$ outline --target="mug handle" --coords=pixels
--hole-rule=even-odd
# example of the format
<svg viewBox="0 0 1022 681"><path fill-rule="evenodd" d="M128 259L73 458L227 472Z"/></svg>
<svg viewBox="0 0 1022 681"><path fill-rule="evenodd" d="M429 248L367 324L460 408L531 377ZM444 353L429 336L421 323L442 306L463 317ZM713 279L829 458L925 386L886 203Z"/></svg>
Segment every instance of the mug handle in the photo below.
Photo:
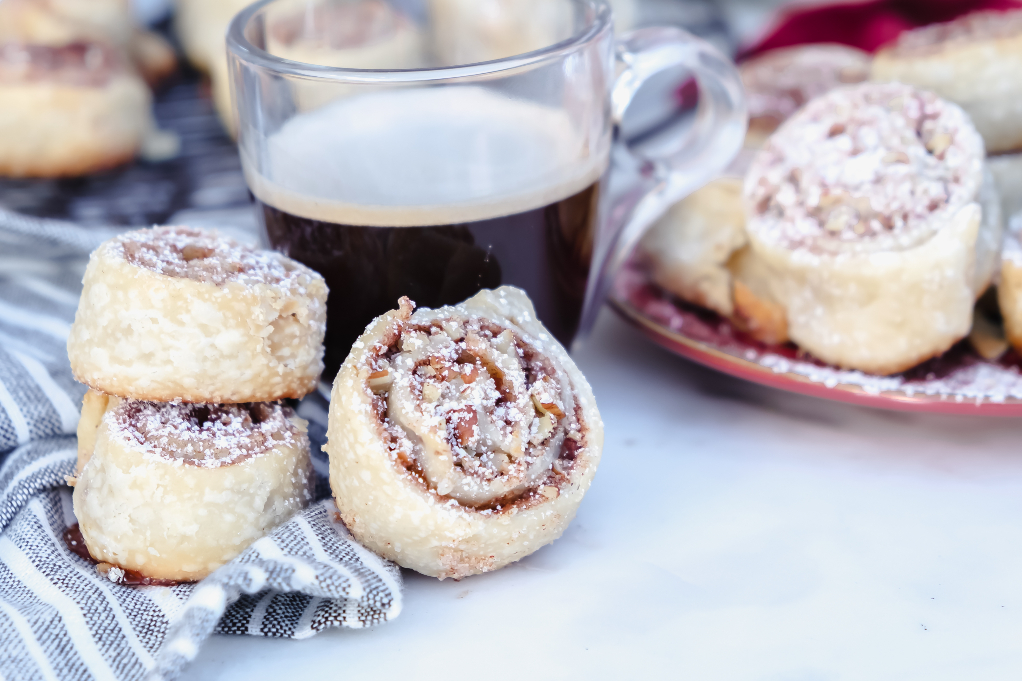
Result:
<svg viewBox="0 0 1022 681"><path fill-rule="evenodd" d="M699 88L699 103L689 130L673 142L673 152L659 157L642 156L629 150L619 138L614 145L607 193L599 213L603 221L596 244L579 333L583 337L591 330L603 301L611 289L614 278L645 231L672 205L719 175L742 148L748 120L744 91L738 71L733 62L710 43L678 28L657 27L639 29L623 35L616 44L618 75L611 91L611 112L613 124L619 129L626 110L642 85L655 75L667 69L681 66L689 70Z"/></svg>

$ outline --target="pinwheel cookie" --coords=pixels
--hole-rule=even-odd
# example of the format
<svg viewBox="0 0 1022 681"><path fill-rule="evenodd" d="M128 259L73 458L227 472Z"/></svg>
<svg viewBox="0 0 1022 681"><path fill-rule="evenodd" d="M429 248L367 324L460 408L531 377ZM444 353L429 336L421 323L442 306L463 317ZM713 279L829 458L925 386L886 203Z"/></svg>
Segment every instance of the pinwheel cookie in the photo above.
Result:
<svg viewBox="0 0 1022 681"><path fill-rule="evenodd" d="M426 65L424 32L406 15L384 0L362 0L358 2L315 4L310 9L284 10L272 17L267 33L267 51L279 57L305 63L342 68L383 70L420 68ZM295 93L297 104L302 109L313 109L339 96L343 89L298 88ZM222 112L230 109L229 85L225 73L214 71L212 77L218 106Z"/></svg>
<svg viewBox="0 0 1022 681"><path fill-rule="evenodd" d="M557 539L569 524L593 478L602 450L603 426L589 385L565 351L538 322L529 299L519 288L486 289L458 306L415 310L406 298L398 309L375 320L356 343L334 382L329 415L328 445L331 485L342 520L361 543L399 564L430 576L459 578L500 568Z"/></svg>
<svg viewBox="0 0 1022 681"><path fill-rule="evenodd" d="M989 284L997 265L1001 241L1000 208L990 175L984 172L983 142L965 113L956 105L907 85L867 83L833 91L811 102L778 130L754 161L743 185L750 250L765 273L763 294L783 306L791 340L820 359L839 366L881 374L901 371L946 350L969 332L974 300Z"/></svg>
<svg viewBox="0 0 1022 681"><path fill-rule="evenodd" d="M0 39L8 41L23 41L54 46L82 40L102 41L118 48L127 47L136 29L132 16L130 0L4 0L0 5Z"/></svg>
<svg viewBox="0 0 1022 681"><path fill-rule="evenodd" d="M254 250L211 232L185 227L161 227L130 232L104 243L92 255L84 277L84 288L68 342L68 353L76 379L101 392L143 400L218 403L271 401L289 397L300 398L313 389L322 370L327 288L321 275L278 253Z"/></svg>
<svg viewBox="0 0 1022 681"><path fill-rule="evenodd" d="M198 581L239 554L246 547L311 502L313 477L305 422L286 407L269 403L222 405L156 403L110 397L91 391L86 396L78 428L79 457L73 497L74 510L91 557L155 580Z"/></svg>
<svg viewBox="0 0 1022 681"><path fill-rule="evenodd" d="M1022 148L1022 54L1022 10L975 12L946 23L936 24L905 32L893 43L878 52L873 62L872 79L883 81L898 81L929 90L961 106L969 116L984 140L988 153L997 153Z"/></svg>
<svg viewBox="0 0 1022 681"><path fill-rule="evenodd" d="M673 206L644 236L640 248L656 284L683 300L712 310L731 320L737 327L755 339L768 344L779 344L788 341L786 316L783 309L769 296L760 264L749 252L742 198L742 179L726 175L709 183Z"/></svg>
<svg viewBox="0 0 1022 681"><path fill-rule="evenodd" d="M572 18L571 4L546 0L429 0L433 50L443 66L461 65L501 59L542 49L570 37Z"/></svg>
<svg viewBox="0 0 1022 681"><path fill-rule="evenodd" d="M153 126L150 111L151 95L145 83L114 49L102 43L86 42L58 46L17 43L0 43L0 175L19 177L52 177L81 175L121 164L134 158Z"/></svg>
<svg viewBox="0 0 1022 681"><path fill-rule="evenodd" d="M127 0L4 0L0 5L0 43L11 42L58 47L78 42L101 42L116 49L131 62L149 83L154 83L168 76L176 67L176 57L172 47L160 34L136 27L132 12L131 3Z"/></svg>
<svg viewBox="0 0 1022 681"><path fill-rule="evenodd" d="M755 339L771 344L782 343L788 339L784 312L763 289L758 262L749 256L741 194L742 178L756 151L779 125L811 99L842 85L864 81L869 73L870 55L860 50L836 44L818 44L772 50L745 61L739 67L746 91L750 120L745 146L723 177L715 180L672 207L647 233L641 247L658 285L684 300L711 309L727 317Z"/></svg>

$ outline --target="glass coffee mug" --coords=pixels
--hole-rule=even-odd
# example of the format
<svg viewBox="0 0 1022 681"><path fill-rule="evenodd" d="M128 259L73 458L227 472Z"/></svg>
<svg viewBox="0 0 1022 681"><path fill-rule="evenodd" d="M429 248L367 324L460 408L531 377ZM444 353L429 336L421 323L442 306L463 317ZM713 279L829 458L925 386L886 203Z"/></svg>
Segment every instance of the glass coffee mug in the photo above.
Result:
<svg viewBox="0 0 1022 681"><path fill-rule="evenodd" d="M263 0L241 12L229 26L227 43L240 153L247 182L258 203L271 245L322 273L330 287L325 375L332 377L365 325L406 295L422 307L458 303L481 289L510 283L527 291L546 327L565 345L593 319L613 275L642 233L669 205L720 173L741 146L747 119L740 80L734 66L711 45L675 28L640 29L614 41L611 7L598 0ZM654 74L683 66L700 85L700 104L684 137L658 158L639 158L614 141L614 131L636 90Z"/></svg>

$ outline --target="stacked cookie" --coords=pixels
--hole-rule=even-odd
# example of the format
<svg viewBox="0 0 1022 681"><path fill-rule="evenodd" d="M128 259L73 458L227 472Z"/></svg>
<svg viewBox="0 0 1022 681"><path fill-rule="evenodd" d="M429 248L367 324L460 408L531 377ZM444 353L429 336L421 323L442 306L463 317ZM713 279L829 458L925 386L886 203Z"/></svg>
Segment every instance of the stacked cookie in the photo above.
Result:
<svg viewBox="0 0 1022 681"><path fill-rule="evenodd" d="M93 253L84 278L84 288L68 342L68 354L76 378L89 386L79 425L79 461L75 479L74 508L87 547L95 560L154 579L185 581L200 580L311 501L312 476L306 424L278 400L301 397L314 389L322 368L327 288L320 275L280 254L252 249L213 233L184 227L162 227L131 232L104 243Z"/></svg>

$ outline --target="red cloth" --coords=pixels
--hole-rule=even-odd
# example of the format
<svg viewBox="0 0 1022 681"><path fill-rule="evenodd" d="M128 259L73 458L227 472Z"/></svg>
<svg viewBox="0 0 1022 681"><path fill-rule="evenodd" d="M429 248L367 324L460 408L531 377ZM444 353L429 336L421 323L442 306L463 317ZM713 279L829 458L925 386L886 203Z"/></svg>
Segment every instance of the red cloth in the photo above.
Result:
<svg viewBox="0 0 1022 681"><path fill-rule="evenodd" d="M808 43L834 42L853 46L871 52L897 37L902 31L931 23L948 21L960 15L979 10L993 9L998 10L1019 9L1022 5L1018 0L871 0L864 2L845 2L803 9L795 9L784 12L777 26L759 42L740 53L739 60L770 49Z"/></svg>

